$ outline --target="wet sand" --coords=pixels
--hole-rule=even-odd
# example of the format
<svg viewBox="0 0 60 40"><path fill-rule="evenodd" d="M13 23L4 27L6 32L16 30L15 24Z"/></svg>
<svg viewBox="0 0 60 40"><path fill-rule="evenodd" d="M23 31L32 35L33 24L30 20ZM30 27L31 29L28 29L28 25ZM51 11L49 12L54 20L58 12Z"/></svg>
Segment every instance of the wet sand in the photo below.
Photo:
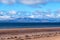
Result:
<svg viewBox="0 0 60 40"><path fill-rule="evenodd" d="M0 29L0 40L60 40L60 28L15 28L13 29Z"/></svg>

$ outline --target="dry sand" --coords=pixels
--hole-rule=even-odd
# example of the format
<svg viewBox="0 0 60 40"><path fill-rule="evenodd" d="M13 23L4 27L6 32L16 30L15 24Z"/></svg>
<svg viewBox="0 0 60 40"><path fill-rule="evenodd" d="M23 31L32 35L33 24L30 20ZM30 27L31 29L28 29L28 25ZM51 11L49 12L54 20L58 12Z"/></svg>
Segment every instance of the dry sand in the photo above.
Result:
<svg viewBox="0 0 60 40"><path fill-rule="evenodd" d="M0 29L0 40L60 40L60 28L16 28L14 29Z"/></svg>

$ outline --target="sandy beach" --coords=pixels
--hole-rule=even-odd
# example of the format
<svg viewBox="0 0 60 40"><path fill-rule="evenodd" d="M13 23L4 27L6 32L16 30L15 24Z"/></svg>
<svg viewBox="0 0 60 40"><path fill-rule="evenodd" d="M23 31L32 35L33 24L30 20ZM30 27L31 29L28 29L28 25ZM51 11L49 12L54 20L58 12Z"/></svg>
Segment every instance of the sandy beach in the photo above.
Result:
<svg viewBox="0 0 60 40"><path fill-rule="evenodd" d="M13 29L0 29L0 40L60 40L60 28L15 28Z"/></svg>

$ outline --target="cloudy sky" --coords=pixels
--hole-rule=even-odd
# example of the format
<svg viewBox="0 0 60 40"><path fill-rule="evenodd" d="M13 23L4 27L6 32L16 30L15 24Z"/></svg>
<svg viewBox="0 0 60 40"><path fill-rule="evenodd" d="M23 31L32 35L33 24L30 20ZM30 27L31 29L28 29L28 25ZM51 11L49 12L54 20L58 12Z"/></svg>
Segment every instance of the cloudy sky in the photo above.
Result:
<svg viewBox="0 0 60 40"><path fill-rule="evenodd" d="M7 3L3 0L5 2L1 3L0 4L0 11L4 11L7 12L12 11L10 10L20 11L33 12L37 10L44 11L46 11L50 9L52 12L57 10L60 9L60 3L58 2L51 2L53 1L48 2L48 0L47 1L43 0L20 0L19 3L15 3L11 5L8 5L8 3L6 4L4 3ZM6 15L0 18L6 17L5 16L10 18L10 16L6 16L7 14L6 13L2 15ZM16 13L13 11L14 16ZM14 0L12 1L16 2ZM11 13L12 12L10 12L10 13ZM30 14L30 13L29 12L29 14ZM18 14L17 15L18 17Z"/></svg>
<svg viewBox="0 0 60 40"><path fill-rule="evenodd" d="M18 10L22 11L20 10L24 11L27 11L31 12L36 10L40 10L45 11L49 9L53 10L53 11L57 9L60 9L60 3L58 2L49 2L42 0L20 0L20 3L16 3L11 5L3 4L5 3L0 3L0 10L6 11L13 10L20 11ZM45 4L45 5L44 6L44 4ZM29 9L30 10L28 10L28 9Z"/></svg>

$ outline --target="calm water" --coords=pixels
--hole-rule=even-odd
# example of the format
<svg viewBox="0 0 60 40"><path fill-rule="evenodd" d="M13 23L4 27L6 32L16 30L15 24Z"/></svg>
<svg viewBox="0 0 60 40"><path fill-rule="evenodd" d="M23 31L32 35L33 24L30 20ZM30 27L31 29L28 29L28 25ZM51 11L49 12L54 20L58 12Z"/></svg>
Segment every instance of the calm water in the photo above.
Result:
<svg viewBox="0 0 60 40"><path fill-rule="evenodd" d="M60 23L0 23L0 28L40 28L53 27L60 27Z"/></svg>

